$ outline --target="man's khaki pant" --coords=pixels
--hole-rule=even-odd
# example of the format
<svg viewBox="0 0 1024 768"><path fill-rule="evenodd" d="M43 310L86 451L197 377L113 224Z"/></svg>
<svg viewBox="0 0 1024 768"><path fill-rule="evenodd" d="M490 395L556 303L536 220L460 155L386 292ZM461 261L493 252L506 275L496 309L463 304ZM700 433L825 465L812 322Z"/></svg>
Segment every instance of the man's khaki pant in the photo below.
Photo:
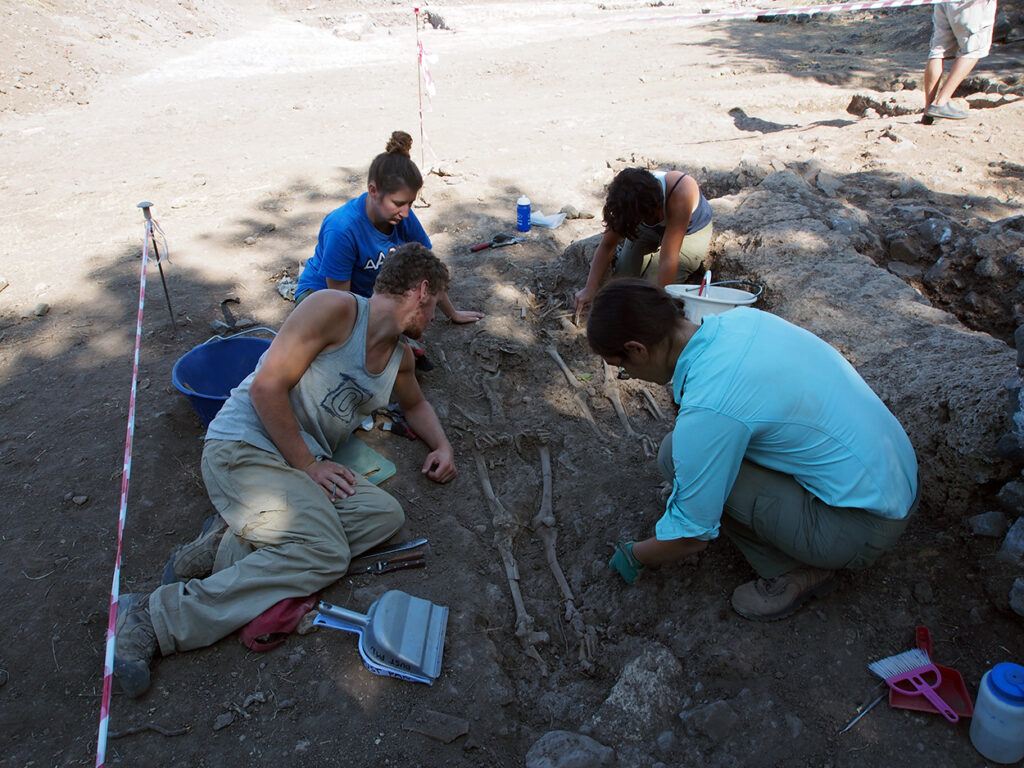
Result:
<svg viewBox="0 0 1024 768"><path fill-rule="evenodd" d="M351 558L386 540L401 528L405 517L398 501L357 474L354 496L332 502L321 488L303 471L290 467L280 456L238 441L208 440L203 451L202 474L211 500L229 527L218 551L212 576L163 586L151 594L149 608L162 655L207 646L241 627L284 598L308 596L332 583L345 574Z"/></svg>

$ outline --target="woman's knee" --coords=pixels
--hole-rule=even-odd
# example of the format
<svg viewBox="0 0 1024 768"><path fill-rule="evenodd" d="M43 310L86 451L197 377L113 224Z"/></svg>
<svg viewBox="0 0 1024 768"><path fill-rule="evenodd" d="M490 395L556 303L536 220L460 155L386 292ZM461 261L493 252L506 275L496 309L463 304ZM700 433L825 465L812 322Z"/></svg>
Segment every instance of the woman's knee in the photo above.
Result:
<svg viewBox="0 0 1024 768"><path fill-rule="evenodd" d="M391 529L389 535L399 531L405 523L405 518L404 511L400 503L393 496L387 495L390 503L386 504L381 514L381 526Z"/></svg>

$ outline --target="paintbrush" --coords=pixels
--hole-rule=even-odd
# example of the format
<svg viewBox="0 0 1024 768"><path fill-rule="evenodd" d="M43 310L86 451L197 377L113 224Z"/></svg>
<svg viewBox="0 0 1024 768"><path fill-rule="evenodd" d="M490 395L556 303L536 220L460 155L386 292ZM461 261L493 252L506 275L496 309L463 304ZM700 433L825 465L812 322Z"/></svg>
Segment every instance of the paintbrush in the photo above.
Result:
<svg viewBox="0 0 1024 768"><path fill-rule="evenodd" d="M707 270L705 273L697 293L697 297L704 296L706 290L710 295L711 279L712 279L711 270Z"/></svg>
<svg viewBox="0 0 1024 768"><path fill-rule="evenodd" d="M959 717L952 707L939 696L936 689L941 681L941 674L923 650L916 648L874 662L868 665L870 670L884 679L889 687L906 695L924 695L947 720L956 723Z"/></svg>

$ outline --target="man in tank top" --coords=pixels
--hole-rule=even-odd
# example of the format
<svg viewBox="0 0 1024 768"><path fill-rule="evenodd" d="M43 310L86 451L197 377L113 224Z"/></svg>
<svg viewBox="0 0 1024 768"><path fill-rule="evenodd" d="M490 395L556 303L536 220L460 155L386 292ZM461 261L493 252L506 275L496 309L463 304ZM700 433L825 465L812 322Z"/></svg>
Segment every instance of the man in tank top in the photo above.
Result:
<svg viewBox="0 0 1024 768"><path fill-rule="evenodd" d="M413 355L401 336L420 338L450 281L447 269L423 244L411 243L399 247L384 263L371 298L333 290L318 291L292 312L254 372L237 387L209 426L202 458L202 476L218 515L193 545L216 549L211 571L201 572L174 557L168 567L177 583L166 583L150 594L125 594L119 599L114 672L126 693L134 698L149 688L152 656L205 647L238 629L283 599L312 595L344 575L352 558L384 541L400 530L405 518L399 501L330 457L366 416L396 398L409 424L430 450L420 471L430 479L444 484L456 475L452 448L431 405L424 397L415 378Z"/></svg>

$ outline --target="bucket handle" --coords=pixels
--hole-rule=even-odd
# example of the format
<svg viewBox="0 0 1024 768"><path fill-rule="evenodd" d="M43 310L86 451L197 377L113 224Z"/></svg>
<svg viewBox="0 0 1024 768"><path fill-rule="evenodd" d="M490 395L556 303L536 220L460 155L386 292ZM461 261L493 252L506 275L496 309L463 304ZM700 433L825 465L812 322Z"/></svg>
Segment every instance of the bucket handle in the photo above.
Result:
<svg viewBox="0 0 1024 768"><path fill-rule="evenodd" d="M756 282L744 280L727 280L709 284L712 286L721 286L740 285L757 291L752 294L755 300L760 297L764 290L764 286Z"/></svg>
<svg viewBox="0 0 1024 768"><path fill-rule="evenodd" d="M244 335L250 333L258 331L266 331L276 337L277 332L268 327L262 326L256 326L256 327L245 329L229 336L215 335L206 340L203 345L207 344L216 340L226 340Z"/></svg>

